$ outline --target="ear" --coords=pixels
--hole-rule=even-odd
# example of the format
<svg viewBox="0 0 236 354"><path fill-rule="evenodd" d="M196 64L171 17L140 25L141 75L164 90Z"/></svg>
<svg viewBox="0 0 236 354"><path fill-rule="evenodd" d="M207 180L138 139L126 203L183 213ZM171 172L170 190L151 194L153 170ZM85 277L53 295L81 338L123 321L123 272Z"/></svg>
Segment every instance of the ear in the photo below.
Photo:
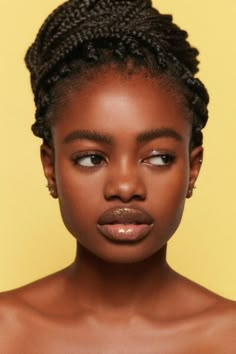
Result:
<svg viewBox="0 0 236 354"><path fill-rule="evenodd" d="M47 180L47 186L52 197L54 198L58 198L57 188L55 174L55 167L54 152L53 148L45 144L42 144L40 150L41 160L44 172L44 174Z"/></svg>
<svg viewBox="0 0 236 354"><path fill-rule="evenodd" d="M200 171L203 159L203 150L202 146L198 146L191 151L190 158L190 169L189 182L188 191L186 197L189 198L192 196L193 190L194 189L197 178Z"/></svg>

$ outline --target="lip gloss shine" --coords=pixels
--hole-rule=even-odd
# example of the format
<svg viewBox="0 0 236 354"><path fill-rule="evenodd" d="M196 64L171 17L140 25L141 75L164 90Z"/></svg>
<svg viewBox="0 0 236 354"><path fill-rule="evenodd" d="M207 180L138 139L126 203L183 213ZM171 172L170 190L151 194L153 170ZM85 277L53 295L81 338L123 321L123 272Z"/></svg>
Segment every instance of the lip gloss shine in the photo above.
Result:
<svg viewBox="0 0 236 354"><path fill-rule="evenodd" d="M153 226L153 224L149 225L145 224L137 224L139 225L133 224L106 224L104 225L98 225L98 228L101 233L107 238L111 240L118 241L125 241L129 242L134 241L132 242L138 241L146 237L151 230Z"/></svg>

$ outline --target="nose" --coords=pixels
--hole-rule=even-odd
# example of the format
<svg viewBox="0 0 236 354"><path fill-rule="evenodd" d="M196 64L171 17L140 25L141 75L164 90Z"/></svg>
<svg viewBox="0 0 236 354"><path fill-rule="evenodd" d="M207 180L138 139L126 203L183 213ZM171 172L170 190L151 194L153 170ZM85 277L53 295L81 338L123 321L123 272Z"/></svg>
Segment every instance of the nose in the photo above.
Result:
<svg viewBox="0 0 236 354"><path fill-rule="evenodd" d="M141 175L140 166L126 165L122 164L124 165L117 166L110 171L107 177L104 189L104 195L107 200L111 200L118 199L123 202L127 203L133 200L145 200L146 196L146 189L144 181Z"/></svg>

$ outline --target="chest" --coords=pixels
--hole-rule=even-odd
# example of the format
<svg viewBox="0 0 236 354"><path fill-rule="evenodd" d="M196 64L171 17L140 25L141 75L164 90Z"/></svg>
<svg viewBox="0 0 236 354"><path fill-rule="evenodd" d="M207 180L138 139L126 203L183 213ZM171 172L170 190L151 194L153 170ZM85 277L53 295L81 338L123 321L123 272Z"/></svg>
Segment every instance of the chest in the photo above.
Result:
<svg viewBox="0 0 236 354"><path fill-rule="evenodd" d="M72 354L79 353L88 354L92 353L97 354L124 354L128 353L143 354L205 354L223 354L224 352L214 344L214 341L210 341L206 332L199 330L197 331L192 328L177 326L158 326L142 323L103 324L99 323L81 323L80 326L70 323L58 323L53 325L47 323L36 326L31 326L19 339L18 350L20 346L25 354L42 354L47 353L54 354L63 354L68 353Z"/></svg>

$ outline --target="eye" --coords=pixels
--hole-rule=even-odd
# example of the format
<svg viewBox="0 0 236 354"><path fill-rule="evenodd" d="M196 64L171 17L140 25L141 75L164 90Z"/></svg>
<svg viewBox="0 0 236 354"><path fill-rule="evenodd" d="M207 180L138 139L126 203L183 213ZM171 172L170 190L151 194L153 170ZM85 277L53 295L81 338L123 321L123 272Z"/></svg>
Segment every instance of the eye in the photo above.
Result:
<svg viewBox="0 0 236 354"><path fill-rule="evenodd" d="M175 158L173 155L169 154L158 154L151 156L142 161L150 165L159 166L164 166L169 165L174 162Z"/></svg>
<svg viewBox="0 0 236 354"><path fill-rule="evenodd" d="M77 165L90 168L98 166L105 164L105 159L102 155L96 154L85 154L87 155L79 156L78 156L74 158L73 159L74 164Z"/></svg>

